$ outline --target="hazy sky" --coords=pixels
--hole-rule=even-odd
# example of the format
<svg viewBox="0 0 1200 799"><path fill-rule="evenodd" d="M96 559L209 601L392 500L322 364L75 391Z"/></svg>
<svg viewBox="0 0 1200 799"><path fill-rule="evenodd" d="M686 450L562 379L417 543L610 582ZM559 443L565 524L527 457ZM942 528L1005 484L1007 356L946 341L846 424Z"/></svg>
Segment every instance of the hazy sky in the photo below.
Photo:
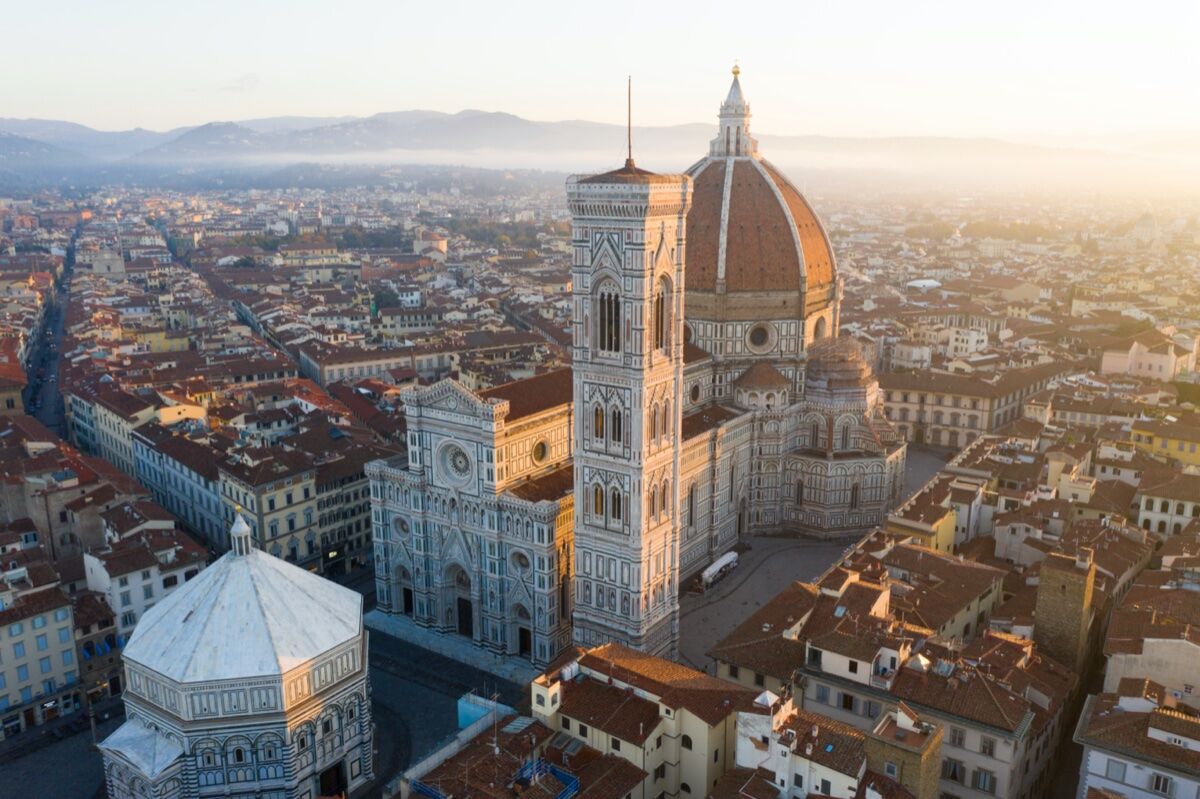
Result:
<svg viewBox="0 0 1200 799"><path fill-rule="evenodd" d="M625 74L633 74L636 123L657 124L712 121L726 88L732 61L740 59L757 131L769 133L1003 135L1181 130L1200 128L1200 2L1011 0L1002 3L836 0L705 2L477 2L201 0L64 0L50 13L36 3L12 3L0 21L0 116L68 119L104 129L155 128L275 115L360 115L411 108L504 110L533 119L623 121Z"/></svg>

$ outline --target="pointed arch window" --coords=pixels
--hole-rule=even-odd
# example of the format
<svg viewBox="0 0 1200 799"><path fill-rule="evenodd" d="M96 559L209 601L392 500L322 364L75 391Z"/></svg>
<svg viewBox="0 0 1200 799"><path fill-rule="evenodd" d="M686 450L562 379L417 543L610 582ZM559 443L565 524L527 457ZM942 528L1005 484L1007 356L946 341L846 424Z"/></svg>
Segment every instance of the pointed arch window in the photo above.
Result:
<svg viewBox="0 0 1200 799"><path fill-rule="evenodd" d="M621 349L621 309L620 298L615 288L605 288L598 296L598 326L597 345L600 351L610 353L618 353Z"/></svg>
<svg viewBox="0 0 1200 799"><path fill-rule="evenodd" d="M666 310L666 303L667 288L665 280L660 280L657 285L653 301L653 309L652 313L653 325L654 348L665 351L668 346Z"/></svg>
<svg viewBox="0 0 1200 799"><path fill-rule="evenodd" d="M651 441L657 441L659 434L659 423L658 406L656 405L651 409L650 416L651 427L650 434Z"/></svg>
<svg viewBox="0 0 1200 799"><path fill-rule="evenodd" d="M649 497L650 501L649 508L649 518L654 519L657 515L657 499L658 495L656 489L652 487L649 492Z"/></svg>
<svg viewBox="0 0 1200 799"><path fill-rule="evenodd" d="M593 511L594 515L601 518L604 516L605 498L605 494L604 489L599 485L595 485L593 492Z"/></svg>
<svg viewBox="0 0 1200 799"><path fill-rule="evenodd" d="M669 516L669 510L670 506L668 502L668 495L669 483L665 481L661 488L661 497L660 504L663 513Z"/></svg>
<svg viewBox="0 0 1200 799"><path fill-rule="evenodd" d="M603 439L604 435L605 415L603 407L599 404L594 405L593 422L593 436L597 439Z"/></svg>
<svg viewBox="0 0 1200 799"><path fill-rule="evenodd" d="M622 511L621 494L615 487L611 492L610 499L610 516L615 521L620 521L622 516Z"/></svg>
<svg viewBox="0 0 1200 799"><path fill-rule="evenodd" d="M622 414L620 408L614 407L611 412L610 427L610 434L611 440L615 443L620 444L623 439L623 433Z"/></svg>

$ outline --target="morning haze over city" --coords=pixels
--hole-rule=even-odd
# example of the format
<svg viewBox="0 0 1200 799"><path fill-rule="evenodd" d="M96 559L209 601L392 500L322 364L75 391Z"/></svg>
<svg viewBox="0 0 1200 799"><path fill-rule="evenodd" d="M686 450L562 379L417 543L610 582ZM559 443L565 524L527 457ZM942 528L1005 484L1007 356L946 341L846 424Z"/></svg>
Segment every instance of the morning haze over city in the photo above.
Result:
<svg viewBox="0 0 1200 799"><path fill-rule="evenodd" d="M1194 102L1200 8L1191 3L819 4L276 3L68 3L51 17L33 6L8 9L0 26L0 159L0 799L1200 799L1200 105Z"/></svg>

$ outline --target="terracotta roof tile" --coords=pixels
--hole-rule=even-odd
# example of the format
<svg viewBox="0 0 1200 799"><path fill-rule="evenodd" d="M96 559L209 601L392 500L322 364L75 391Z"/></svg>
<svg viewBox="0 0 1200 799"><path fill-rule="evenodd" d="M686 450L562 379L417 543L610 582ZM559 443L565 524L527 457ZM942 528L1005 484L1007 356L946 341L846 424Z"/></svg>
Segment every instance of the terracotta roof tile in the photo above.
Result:
<svg viewBox="0 0 1200 799"><path fill-rule="evenodd" d="M713 159L705 161L694 171L693 203L688 215L687 290L715 292L720 270L720 241L724 223L726 243L724 255L725 288L727 292L814 291L831 285L835 278L835 259L825 231L811 206L781 172L765 161L742 159L730 161ZM724 207L727 164L732 164L728 208Z"/></svg>
<svg viewBox="0 0 1200 799"><path fill-rule="evenodd" d="M612 679L641 689L658 697L661 703L676 709L685 708L711 726L739 710L750 710L758 693L666 659L643 653L618 644L607 644L588 651L580 660L580 665L596 673L610 675Z"/></svg>
<svg viewBox="0 0 1200 799"><path fill-rule="evenodd" d="M505 420L509 422L563 405L571 402L573 397L572 370L568 368L553 371L498 386L479 392L479 396L485 400L493 398L507 400L510 405L509 413Z"/></svg>

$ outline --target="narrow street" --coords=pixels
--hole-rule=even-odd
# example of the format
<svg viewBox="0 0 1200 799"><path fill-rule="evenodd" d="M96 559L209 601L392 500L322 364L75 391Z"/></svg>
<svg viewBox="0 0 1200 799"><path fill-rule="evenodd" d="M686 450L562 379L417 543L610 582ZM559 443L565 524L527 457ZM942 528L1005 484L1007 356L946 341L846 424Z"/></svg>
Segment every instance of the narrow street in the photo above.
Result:
<svg viewBox="0 0 1200 799"><path fill-rule="evenodd" d="M65 311L69 298L69 273L67 273L52 306L47 309L41 333L36 340L30 357L27 375L29 382L24 394L26 412L65 439L66 435L63 403L58 384L58 368L65 321Z"/></svg>

